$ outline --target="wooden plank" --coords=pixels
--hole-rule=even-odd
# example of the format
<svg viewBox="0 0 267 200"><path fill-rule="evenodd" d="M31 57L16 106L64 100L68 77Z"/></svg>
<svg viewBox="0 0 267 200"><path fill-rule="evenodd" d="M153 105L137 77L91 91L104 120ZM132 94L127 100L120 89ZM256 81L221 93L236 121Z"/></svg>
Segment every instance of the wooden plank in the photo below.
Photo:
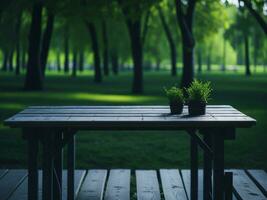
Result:
<svg viewBox="0 0 267 200"><path fill-rule="evenodd" d="M175 115L166 114L158 113L152 113L154 114L148 113L119 113L115 114L111 113L99 114L90 113L84 114L85 113L77 114L59 114L55 113L49 114L40 114L36 113L38 114L18 114L12 117L15 118L21 118L26 117L24 118L31 117L93 117L97 118L102 117L161 117L176 118L177 120L177 117L180 118L186 117L187 114ZM241 113L215 113L217 114L212 113L210 114L208 113L206 114L211 116L209 117L247 117L247 116ZM204 116L200 116L202 117L206 117L206 115Z"/></svg>
<svg viewBox="0 0 267 200"><path fill-rule="evenodd" d="M29 106L28 109L67 109L65 108L71 109L75 109L79 108L84 109L108 109L106 108L113 109L119 109L123 108L128 109L140 109L144 108L159 109L165 109L169 108L169 106L163 105L156 105L148 106L150 105L144 106L138 106L132 105L130 106ZM232 106L228 105L208 105L207 108L233 108Z"/></svg>
<svg viewBox="0 0 267 200"><path fill-rule="evenodd" d="M105 200L129 200L130 198L130 170L126 169L115 169L110 171L109 180L108 178L107 186L105 194Z"/></svg>
<svg viewBox="0 0 267 200"><path fill-rule="evenodd" d="M233 172L233 183L235 195L239 198L237 199L247 200L245 199L254 200L266 200L266 198L259 189L253 182L246 174L244 170L229 170Z"/></svg>
<svg viewBox="0 0 267 200"><path fill-rule="evenodd" d="M136 170L136 174L137 190L137 199L140 200L160 200L160 192L159 185L157 177L157 172L154 170Z"/></svg>
<svg viewBox="0 0 267 200"><path fill-rule="evenodd" d="M25 120L17 121L5 121L5 125L12 127L47 127L54 128L61 127L59 128L67 127L83 129L98 130L176 130L188 128L207 128L222 127L227 128L227 127L231 128L235 127L236 128L247 128L255 125L257 121L251 120L243 121L234 120L230 121L202 120L203 121L197 120L157 120L153 119L147 120L132 120L125 121L127 120L121 121L116 120L108 121L90 121L86 118L81 118L72 121L68 120L61 120L61 121L53 119L50 121L44 121L43 119L38 121Z"/></svg>
<svg viewBox="0 0 267 200"><path fill-rule="evenodd" d="M178 170L176 169L160 169L160 173L163 191L164 193L165 200L178 200L176 199L183 200L187 200L187 198L184 186L180 175Z"/></svg>
<svg viewBox="0 0 267 200"><path fill-rule="evenodd" d="M27 191L28 185L28 178L25 178L25 179L19 186L16 190L11 196L9 200L27 200L28 198L28 189ZM84 170L76 170L75 173L75 182L74 186L75 196L77 196L78 192L82 182L84 176L86 171ZM65 170L63 171L62 184L63 184L62 189L62 198L63 200L67 200L67 171ZM39 175L38 194L39 199L43 199L41 198L42 196L42 171L40 170L38 171ZM1 189L1 185L0 187Z"/></svg>
<svg viewBox="0 0 267 200"><path fill-rule="evenodd" d="M25 170L9 170L5 176L1 179L0 184L0 189L1 187L0 194L0 199L2 200L6 200L15 190L22 182L26 177L27 175L27 171Z"/></svg>
<svg viewBox="0 0 267 200"><path fill-rule="evenodd" d="M190 189L191 183L191 175L190 170L181 170L182 177L185 187L188 198L189 199L191 199ZM203 170L198 170L198 199L203 199Z"/></svg>
<svg viewBox="0 0 267 200"><path fill-rule="evenodd" d="M103 199L103 195L106 178L107 174L107 170L89 170L82 185L77 198L79 200L101 200Z"/></svg>
<svg viewBox="0 0 267 200"><path fill-rule="evenodd" d="M40 114L47 114L51 113L64 114L71 114L92 113L97 114L114 113L169 113L170 111L170 109L169 108L161 109L153 109L149 108L143 109L129 109L125 108L119 109L109 109L111 108L103 109L82 109L78 108L76 109L26 109L20 112L20 114L35 114L33 113ZM234 112L236 113L240 112L235 109L231 108L207 108L206 112L215 112L213 113L220 112ZM189 110L185 107L183 110L183 112L187 112Z"/></svg>
<svg viewBox="0 0 267 200"><path fill-rule="evenodd" d="M9 200L28 200L28 178L27 176L15 191L10 197ZM42 172L40 169L38 172L39 179L38 180L38 199L42 199Z"/></svg>
<svg viewBox="0 0 267 200"><path fill-rule="evenodd" d="M0 169L0 180L8 171L8 169Z"/></svg>
<svg viewBox="0 0 267 200"><path fill-rule="evenodd" d="M252 170L247 170L247 173L248 175L259 188L267 198L267 173L263 170L254 170L250 169Z"/></svg>
<svg viewBox="0 0 267 200"><path fill-rule="evenodd" d="M77 196L83 180L86 173L86 170L75 170L74 185L74 195L76 199L76 195ZM62 184L63 184L62 187L62 199L65 200L67 199L67 171L65 170L63 171Z"/></svg>

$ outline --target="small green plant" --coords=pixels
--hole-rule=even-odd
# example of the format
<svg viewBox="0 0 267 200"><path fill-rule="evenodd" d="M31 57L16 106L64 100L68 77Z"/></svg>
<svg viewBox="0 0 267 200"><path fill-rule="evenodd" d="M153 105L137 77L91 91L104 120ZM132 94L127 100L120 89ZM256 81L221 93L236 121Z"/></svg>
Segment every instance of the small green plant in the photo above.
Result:
<svg viewBox="0 0 267 200"><path fill-rule="evenodd" d="M168 97L170 103L184 103L185 99L184 97L183 90L178 88L175 86L174 86L170 88L169 89L165 88L164 89L165 92L167 97Z"/></svg>
<svg viewBox="0 0 267 200"><path fill-rule="evenodd" d="M186 89L188 96L187 100L188 102L195 101L206 103L210 100L211 92L212 92L211 83L209 82L202 82L195 79L191 84L190 87Z"/></svg>

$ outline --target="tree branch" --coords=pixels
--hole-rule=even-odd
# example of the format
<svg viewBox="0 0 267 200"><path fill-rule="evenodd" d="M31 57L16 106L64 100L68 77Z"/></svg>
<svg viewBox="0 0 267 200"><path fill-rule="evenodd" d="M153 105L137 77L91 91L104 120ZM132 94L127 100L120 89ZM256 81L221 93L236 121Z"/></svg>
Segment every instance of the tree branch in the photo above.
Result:
<svg viewBox="0 0 267 200"><path fill-rule="evenodd" d="M267 24L264 20L262 16L254 9L253 10L252 3L247 0L243 0L244 4L247 8L251 14L252 15L253 15L256 20L259 24L267 36Z"/></svg>
<svg viewBox="0 0 267 200"><path fill-rule="evenodd" d="M188 6L191 6L189 11L189 7L188 8L189 13L188 11L185 15L183 12L182 8L182 4L181 0L175 0L176 12L177 17L181 30L182 35L188 42L189 46L194 46L195 42L193 37L192 28L192 20L190 23L189 19L192 19L193 15L195 5L193 4L191 5L192 1ZM187 16L192 17L186 20ZM195 2L195 0L191 0L193 1ZM190 28L189 26L190 24Z"/></svg>
<svg viewBox="0 0 267 200"><path fill-rule="evenodd" d="M143 30L141 38L142 38L142 43L144 47L144 45L145 41L148 30L148 24L150 15L150 11L148 10L145 16L145 18L144 25L142 30Z"/></svg>

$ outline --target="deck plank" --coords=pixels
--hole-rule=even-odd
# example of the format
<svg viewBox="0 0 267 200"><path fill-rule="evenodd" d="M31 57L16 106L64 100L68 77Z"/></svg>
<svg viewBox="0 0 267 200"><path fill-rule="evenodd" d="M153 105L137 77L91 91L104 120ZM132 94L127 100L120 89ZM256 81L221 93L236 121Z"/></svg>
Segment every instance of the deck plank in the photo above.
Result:
<svg viewBox="0 0 267 200"><path fill-rule="evenodd" d="M191 175L190 170L186 170L188 169L184 170L181 170L182 177L185 187L188 198L189 199L191 198L190 189L191 178L190 180ZM203 170L198 170L198 199L203 199Z"/></svg>
<svg viewBox="0 0 267 200"><path fill-rule="evenodd" d="M77 200L102 200L103 198L103 194L106 178L107 174L107 170L89 170L82 185L78 195Z"/></svg>
<svg viewBox="0 0 267 200"><path fill-rule="evenodd" d="M105 194L105 200L129 200L130 198L130 170L126 169L113 169L115 170L110 170L109 178L108 179L107 186Z"/></svg>
<svg viewBox="0 0 267 200"><path fill-rule="evenodd" d="M233 172L233 180L234 192L238 199L247 200L247 199L252 200L266 200L266 198L259 189L247 175L244 170L229 170Z"/></svg>
<svg viewBox="0 0 267 200"><path fill-rule="evenodd" d="M259 188L263 193L267 198L267 173L263 170L247 170L249 176Z"/></svg>
<svg viewBox="0 0 267 200"><path fill-rule="evenodd" d="M8 171L8 169L0 169L0 180Z"/></svg>
<svg viewBox="0 0 267 200"><path fill-rule="evenodd" d="M28 198L28 193L27 195L28 189L27 191L28 185L28 178L26 177L25 179L19 186L16 190L11 196L9 200L27 200ZM75 170L75 181L74 185L75 191L75 195L77 195L80 186L83 178L85 174L85 170ZM62 198L63 200L67 200L67 171L65 170L63 171L62 188ZM38 183L38 196L40 200L42 197L42 172L40 169L38 172L39 176ZM2 200L1 197L0 199Z"/></svg>
<svg viewBox="0 0 267 200"><path fill-rule="evenodd" d="M78 194L78 193L82 183L84 177L86 173L86 170L75 170L74 185L74 194L76 198ZM62 184L62 199L65 200L67 199L67 170L65 170L63 171Z"/></svg>
<svg viewBox="0 0 267 200"><path fill-rule="evenodd" d="M19 186L10 197L9 200L27 200L28 198L28 189L27 191L28 185L28 175ZM38 198L41 199L42 197L42 172L40 169L38 172Z"/></svg>
<svg viewBox="0 0 267 200"><path fill-rule="evenodd" d="M157 177L157 172L154 170L136 170L136 174L137 190L137 199L140 200L160 200L160 192L159 185Z"/></svg>
<svg viewBox="0 0 267 200"><path fill-rule="evenodd" d="M27 174L27 170L8 170L7 174L1 179L0 184L0 199L2 200L6 200L16 189L23 181L26 178Z"/></svg>
<svg viewBox="0 0 267 200"><path fill-rule="evenodd" d="M187 198L184 186L178 169L161 169L160 171L162 186L164 194L165 200L178 200L176 199L183 200L187 200Z"/></svg>

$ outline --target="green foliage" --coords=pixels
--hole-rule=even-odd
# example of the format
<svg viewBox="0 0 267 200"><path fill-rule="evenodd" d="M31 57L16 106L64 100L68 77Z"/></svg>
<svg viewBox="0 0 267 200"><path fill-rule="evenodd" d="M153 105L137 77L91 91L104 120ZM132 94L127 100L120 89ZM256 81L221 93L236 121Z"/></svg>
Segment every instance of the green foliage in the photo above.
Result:
<svg viewBox="0 0 267 200"><path fill-rule="evenodd" d="M195 79L191 84L190 87L186 89L188 96L188 101L199 101L207 103L210 99L211 93L212 92L211 83L209 82L205 82L199 81Z"/></svg>
<svg viewBox="0 0 267 200"><path fill-rule="evenodd" d="M173 103L175 102L180 103L184 103L184 99L183 90L178 88L175 86L174 86L170 88L169 89L165 88L164 89L165 92L167 97L168 97L169 101Z"/></svg>

